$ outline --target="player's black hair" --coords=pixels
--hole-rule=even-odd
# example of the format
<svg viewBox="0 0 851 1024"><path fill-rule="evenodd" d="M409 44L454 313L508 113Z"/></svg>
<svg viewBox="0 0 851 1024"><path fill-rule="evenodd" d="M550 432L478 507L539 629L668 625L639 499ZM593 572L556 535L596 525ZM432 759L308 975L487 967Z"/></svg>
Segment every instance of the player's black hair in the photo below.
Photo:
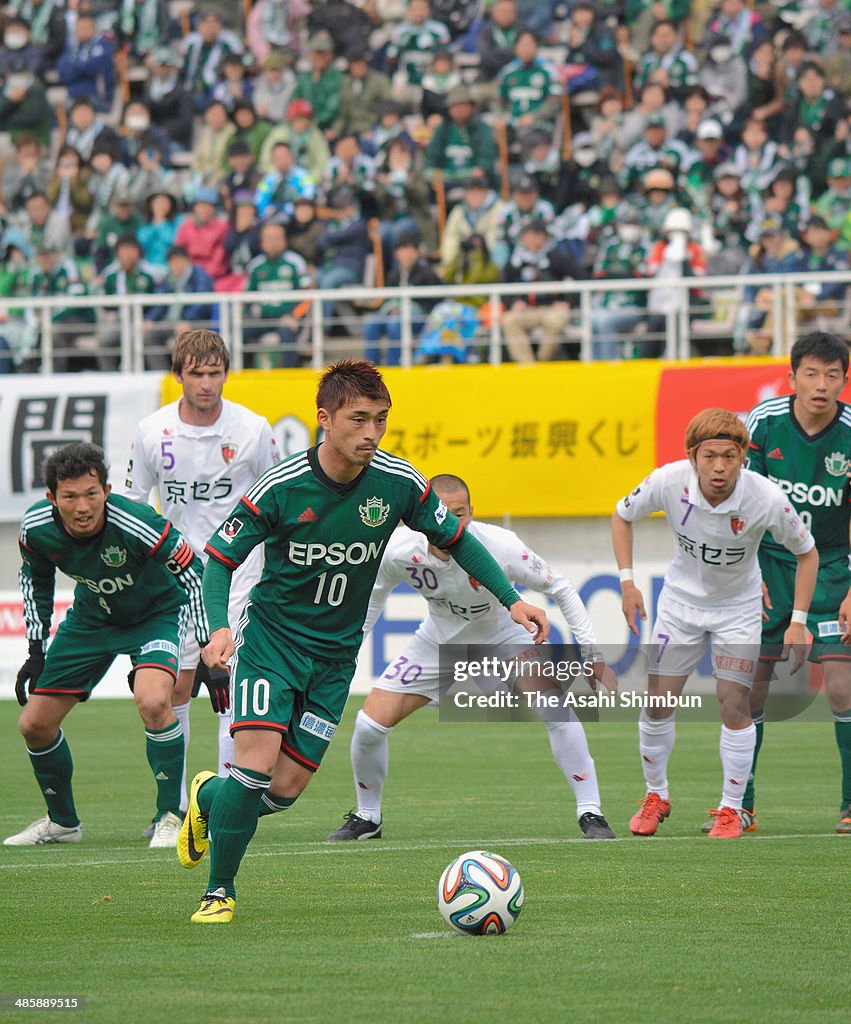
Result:
<svg viewBox="0 0 851 1024"><path fill-rule="evenodd" d="M849 363L849 351L848 344L839 336L833 333L817 331L802 336L794 344L791 350L790 359L792 372L795 373L803 359L808 356L812 357L826 364L840 362L844 374L848 373Z"/></svg>
<svg viewBox="0 0 851 1024"><path fill-rule="evenodd" d="M441 488L450 491L455 491L459 490L465 493L468 505L471 500L469 487L465 481L456 475L450 474L440 474L430 478L430 483L433 489Z"/></svg>
<svg viewBox="0 0 851 1024"><path fill-rule="evenodd" d="M317 409L323 409L332 414L345 405L353 403L360 399L386 401L388 408L392 405L388 390L381 374L374 364L367 360L342 359L329 366L322 375L317 392L316 401Z"/></svg>
<svg viewBox="0 0 851 1024"><path fill-rule="evenodd" d="M92 443L75 442L62 446L45 459L42 465L42 475L48 490L55 496L59 481L87 476L94 469L103 488L107 485L108 470L103 449L99 446Z"/></svg>

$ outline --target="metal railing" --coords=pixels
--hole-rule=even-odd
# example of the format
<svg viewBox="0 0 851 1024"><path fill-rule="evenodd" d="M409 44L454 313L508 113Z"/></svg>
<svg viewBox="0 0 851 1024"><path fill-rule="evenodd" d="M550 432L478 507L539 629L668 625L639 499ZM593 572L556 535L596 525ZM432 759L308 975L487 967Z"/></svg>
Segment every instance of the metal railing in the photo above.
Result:
<svg viewBox="0 0 851 1024"><path fill-rule="evenodd" d="M607 293L646 292L651 307L653 292L664 288L670 307L661 313L638 309L638 322L617 336L619 357L629 356L636 339L656 341L656 355L673 360L708 354L731 354L744 351L742 294L747 286L765 290L759 307L771 322L767 355L787 352L797 333L817 327L851 335L851 288L846 288L846 297L821 307L801 305L802 293L824 284L851 284L851 271L828 274L760 275L665 279L593 280L535 284L485 284L416 288L375 288L168 295L22 297L0 298L0 337L5 337L9 321L27 321L31 329L30 353L16 354L30 372L52 373L88 356L96 360L112 359L121 371L143 371L158 357L162 370L169 344L151 341L145 309L179 303L210 304L219 310L215 325L230 347L233 368L298 364L321 368L330 357L364 352L364 319L376 315L382 303L395 302L398 307L398 341L383 342L379 348L397 347L403 367L418 363L417 332L424 318L415 304L422 300L484 300L475 334L464 343L471 360L498 364L511 359L504 351L505 308L518 298L553 296L572 303L561 337L561 357L592 361L596 353L595 315L601 311L601 297ZM289 346L275 341L276 321L259 318L255 306L289 303L301 309ZM97 323L57 322L54 315L59 311L94 311ZM345 307L350 312L324 316L322 303ZM346 336L336 337L331 329L340 324L348 329ZM168 322L153 325L161 336L168 333ZM107 329L113 340L111 348L102 344Z"/></svg>

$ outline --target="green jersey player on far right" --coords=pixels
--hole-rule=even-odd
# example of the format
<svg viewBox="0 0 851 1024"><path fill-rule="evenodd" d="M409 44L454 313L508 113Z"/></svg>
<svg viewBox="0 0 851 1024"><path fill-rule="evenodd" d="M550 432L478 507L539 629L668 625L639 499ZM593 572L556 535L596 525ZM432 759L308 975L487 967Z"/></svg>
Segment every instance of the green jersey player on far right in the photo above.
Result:
<svg viewBox="0 0 851 1024"><path fill-rule="evenodd" d="M851 650L851 593L849 589L849 526L851 511L848 475L851 464L851 408L838 399L847 382L849 355L847 343L835 334L815 332L799 338L792 347L789 382L794 394L761 402L751 412L746 424L751 438L749 468L779 485L812 533L820 555L817 583L806 623L814 639L811 658L821 664L828 703L833 715L841 765L841 811L835 832L851 834ZM764 708L773 666L792 612L795 559L768 534L759 548L759 563L770 601L762 634L763 652L750 695L752 717L757 729L753 765L743 799L742 819L746 831L756 830L754 776L763 734Z"/></svg>

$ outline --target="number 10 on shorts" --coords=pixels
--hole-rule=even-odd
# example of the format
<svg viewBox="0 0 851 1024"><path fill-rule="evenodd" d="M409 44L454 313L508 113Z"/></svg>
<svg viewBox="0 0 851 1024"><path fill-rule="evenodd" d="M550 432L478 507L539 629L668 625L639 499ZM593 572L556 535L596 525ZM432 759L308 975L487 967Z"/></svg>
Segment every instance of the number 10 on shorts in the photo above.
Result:
<svg viewBox="0 0 851 1024"><path fill-rule="evenodd" d="M269 711L270 697L270 682L264 678L259 678L252 683L247 677L237 683L237 688L240 692L240 712L243 719L249 715L249 702L251 706L250 712L257 717L265 717Z"/></svg>

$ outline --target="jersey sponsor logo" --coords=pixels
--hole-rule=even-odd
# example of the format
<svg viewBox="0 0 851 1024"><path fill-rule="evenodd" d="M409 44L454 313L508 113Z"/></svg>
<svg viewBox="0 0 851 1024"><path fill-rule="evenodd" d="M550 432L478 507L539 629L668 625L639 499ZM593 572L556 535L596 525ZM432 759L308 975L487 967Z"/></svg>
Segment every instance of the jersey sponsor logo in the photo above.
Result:
<svg viewBox="0 0 851 1024"><path fill-rule="evenodd" d="M127 559L127 551L117 546L109 546L100 555L101 559L108 567L115 568L119 568L125 564Z"/></svg>
<svg viewBox="0 0 851 1024"><path fill-rule="evenodd" d="M238 446L230 443L223 443L221 446L221 454L226 465L230 465L236 457L238 450Z"/></svg>
<svg viewBox="0 0 851 1024"><path fill-rule="evenodd" d="M468 579L470 584L476 592L480 591L482 588L482 584L473 577L469 575Z"/></svg>
<svg viewBox="0 0 851 1024"><path fill-rule="evenodd" d="M838 620L827 621L819 622L818 627L818 634L820 638L835 636L841 636L843 631Z"/></svg>
<svg viewBox="0 0 851 1024"><path fill-rule="evenodd" d="M769 475L769 479L780 487L795 502L799 504L808 504L815 507L843 507L844 488L832 488L817 484L812 485L799 481L795 482L782 479Z"/></svg>
<svg viewBox="0 0 851 1024"><path fill-rule="evenodd" d="M301 729L329 742L337 728L336 724L321 718L306 711L302 716L299 725Z"/></svg>
<svg viewBox="0 0 851 1024"><path fill-rule="evenodd" d="M434 515L435 520L439 526L443 524L448 513L448 509L443 501L439 500L438 504L435 510Z"/></svg>
<svg viewBox="0 0 851 1024"><path fill-rule="evenodd" d="M112 579L108 578L100 580L93 580L77 575L69 574L75 581L84 585L93 593L110 594L120 593L126 588L132 587L135 582L132 575L129 573L125 576Z"/></svg>
<svg viewBox="0 0 851 1024"><path fill-rule="evenodd" d="M746 526L747 518L740 516L734 515L730 517L730 524L732 531L735 536L739 536L744 530Z"/></svg>
<svg viewBox="0 0 851 1024"><path fill-rule="evenodd" d="M225 522L219 530L217 535L228 544L231 544L245 524L237 517L233 517Z"/></svg>
<svg viewBox="0 0 851 1024"><path fill-rule="evenodd" d="M383 499L379 497L371 497L367 499L366 505L358 505L360 517L363 523L370 527L378 527L383 525L389 517L390 511L390 505L384 503Z"/></svg>
<svg viewBox="0 0 851 1024"><path fill-rule="evenodd" d="M345 563L355 565L380 558L385 541L368 543L355 542L347 546L341 542L336 542L327 546L320 543L298 543L290 540L289 547L289 559L292 564L309 566L316 562L324 561L329 565L337 565Z"/></svg>
<svg viewBox="0 0 851 1024"><path fill-rule="evenodd" d="M318 517L311 507L307 507L297 518L298 523L306 523L318 521Z"/></svg>
<svg viewBox="0 0 851 1024"><path fill-rule="evenodd" d="M140 656L146 655L156 651L161 651L176 657L178 653L177 645L169 641L161 640L156 640L146 643L141 647L139 652Z"/></svg>
<svg viewBox="0 0 851 1024"><path fill-rule="evenodd" d="M778 446L771 451L767 453L767 458L774 459L783 460L783 455L781 450Z"/></svg>
<svg viewBox="0 0 851 1024"><path fill-rule="evenodd" d="M837 477L844 477L851 468L851 460L848 460L842 452L834 452L825 458L825 468L830 475Z"/></svg>

